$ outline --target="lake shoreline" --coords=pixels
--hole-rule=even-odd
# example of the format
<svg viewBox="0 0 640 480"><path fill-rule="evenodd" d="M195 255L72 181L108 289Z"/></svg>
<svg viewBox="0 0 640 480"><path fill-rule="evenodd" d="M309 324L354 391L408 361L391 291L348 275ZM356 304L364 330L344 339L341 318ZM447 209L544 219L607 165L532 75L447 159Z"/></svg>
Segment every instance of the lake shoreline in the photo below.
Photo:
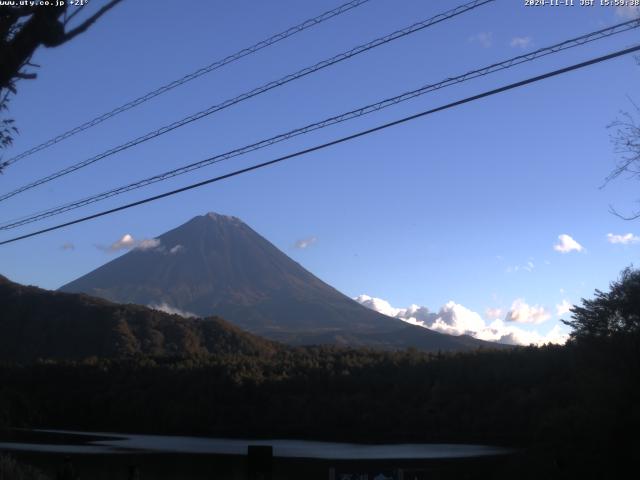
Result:
<svg viewBox="0 0 640 480"><path fill-rule="evenodd" d="M220 438L214 437L155 435L120 433L41 429L26 430L20 429L13 431L14 435L0 437L0 450L5 449L21 451L37 451L54 453L93 454L101 453L112 454L129 452L154 454L158 453L244 455L247 445L271 445L274 449L274 455L283 458L310 458L337 460L361 460L386 459L419 460L441 458L466 458L480 456L489 456L511 454L514 450L496 446L468 444L405 443L369 444L296 439Z"/></svg>

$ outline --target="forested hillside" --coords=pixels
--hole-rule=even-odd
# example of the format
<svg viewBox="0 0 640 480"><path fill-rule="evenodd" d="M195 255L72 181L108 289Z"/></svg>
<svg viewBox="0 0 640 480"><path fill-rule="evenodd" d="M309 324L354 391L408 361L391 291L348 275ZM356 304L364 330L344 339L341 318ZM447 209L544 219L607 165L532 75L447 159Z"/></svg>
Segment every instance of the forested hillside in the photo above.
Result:
<svg viewBox="0 0 640 480"><path fill-rule="evenodd" d="M120 305L84 295L53 292L14 283L0 275L0 360L27 362L37 359L81 359L93 356L103 358L128 357L136 355L200 355L230 353L245 354L269 354L278 348L276 344L247 333L219 318L190 319L135 305Z"/></svg>

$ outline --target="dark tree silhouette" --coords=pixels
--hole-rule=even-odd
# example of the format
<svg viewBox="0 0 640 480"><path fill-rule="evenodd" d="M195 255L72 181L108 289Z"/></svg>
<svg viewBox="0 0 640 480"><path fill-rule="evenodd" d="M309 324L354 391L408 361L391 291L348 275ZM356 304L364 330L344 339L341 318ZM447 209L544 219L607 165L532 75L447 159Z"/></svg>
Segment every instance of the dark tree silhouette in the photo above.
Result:
<svg viewBox="0 0 640 480"><path fill-rule="evenodd" d="M10 95L16 93L16 82L22 79L33 79L37 76L32 70L37 66L30 62L35 51L41 46L56 47L64 44L87 30L102 16L123 0L110 0L93 14L72 28L71 22L85 7L78 7L69 15L67 1L64 5L34 6L0 6L0 115L7 112ZM17 131L13 119L0 119L0 149L10 146ZM0 171L4 168L0 162Z"/></svg>
<svg viewBox="0 0 640 480"><path fill-rule="evenodd" d="M580 340L592 338L605 338L619 334L640 333L640 270L636 270L629 267L622 272L619 280L611 283L609 292L595 291L595 297L591 300L582 299L583 307L576 306L572 310L574 320L562 322L573 328L571 336L575 340Z"/></svg>

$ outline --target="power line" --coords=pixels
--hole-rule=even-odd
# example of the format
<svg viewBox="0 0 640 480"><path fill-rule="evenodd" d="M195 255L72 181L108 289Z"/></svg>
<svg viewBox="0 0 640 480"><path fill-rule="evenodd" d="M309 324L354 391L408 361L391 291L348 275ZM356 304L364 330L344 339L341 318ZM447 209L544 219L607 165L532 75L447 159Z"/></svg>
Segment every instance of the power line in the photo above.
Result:
<svg viewBox="0 0 640 480"><path fill-rule="evenodd" d="M225 153L214 156L95 195L0 224L0 230L8 230L60 214L180 175L201 168L252 152L295 137L304 134L366 115L431 92L519 65L555 53L640 27L640 20L632 20L599 30L521 55L454 77L450 77L440 82L426 85L420 88L322 120Z"/></svg>
<svg viewBox="0 0 640 480"><path fill-rule="evenodd" d="M240 59L257 52L305 30L369 2L371 0L353 0L303 22L235 53L201 68L122 105L29 149L2 163L2 166L8 166L20 160L60 142L72 136L82 132L171 90Z"/></svg>
<svg viewBox="0 0 640 480"><path fill-rule="evenodd" d="M442 111L540 81L635 52L640 50L640 44L632 47L621 50L586 61L513 83L432 109L409 116L322 144L312 147L265 162L238 170L177 189L104 211L16 237L0 242L0 246L80 223L154 201L203 186L279 163L294 158L317 151L361 137L438 112Z"/></svg>
<svg viewBox="0 0 640 480"><path fill-rule="evenodd" d="M440 14L364 44L286 76L258 87L250 91L169 124L97 155L30 183L10 192L0 195L1 202L23 192L71 173L112 155L120 152L169 132L241 102L333 65L380 46L404 37L492 2L496 0L474 0Z"/></svg>

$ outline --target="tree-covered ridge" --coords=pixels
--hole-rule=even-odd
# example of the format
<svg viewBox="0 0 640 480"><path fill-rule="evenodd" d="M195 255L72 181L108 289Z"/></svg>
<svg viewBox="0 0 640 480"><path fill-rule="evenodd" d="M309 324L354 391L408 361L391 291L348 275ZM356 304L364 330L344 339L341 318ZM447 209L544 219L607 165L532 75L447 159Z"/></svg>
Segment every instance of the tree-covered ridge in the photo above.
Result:
<svg viewBox="0 0 640 480"><path fill-rule="evenodd" d="M276 344L247 333L219 318L189 319L136 305L120 305L88 296L46 291L35 287L18 285L0 276L0 360L28 362L38 358L57 359L80 359L93 356L109 358L142 355L162 356L167 355L201 355L235 353L250 355L261 354L267 355L279 348Z"/></svg>
<svg viewBox="0 0 640 480"><path fill-rule="evenodd" d="M77 360L89 357L118 358L140 355L151 356L187 356L231 353L236 354L270 354L284 345L249 333L218 317L199 318L186 318L134 304L118 304L88 295L44 290L36 287L19 285L0 276L0 360L27 362L38 359ZM374 344L377 348L398 349L414 343L424 350L451 349L471 350L478 347L505 348L504 346L480 341L467 337L455 337L434 332L383 316L356 305L374 316L390 322L390 330L385 332L341 331L340 336L349 338L343 343L356 344ZM334 331L329 328L325 334L316 332L305 337L309 344L335 343ZM291 340L286 332L273 328L274 336L281 337L283 341ZM243 310L251 316L251 307ZM426 334L416 337L415 332Z"/></svg>

